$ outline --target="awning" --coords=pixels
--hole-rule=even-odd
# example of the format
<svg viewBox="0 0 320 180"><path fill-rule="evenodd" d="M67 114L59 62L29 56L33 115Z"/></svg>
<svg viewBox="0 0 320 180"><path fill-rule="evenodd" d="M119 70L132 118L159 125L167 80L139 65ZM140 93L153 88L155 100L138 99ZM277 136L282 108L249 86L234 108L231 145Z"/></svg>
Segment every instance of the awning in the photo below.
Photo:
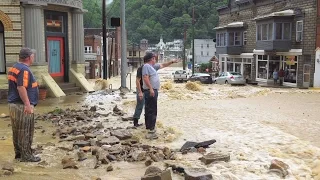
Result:
<svg viewBox="0 0 320 180"><path fill-rule="evenodd" d="M244 26L244 22L235 22L231 23L225 26L223 26L212 28L216 30L219 29L230 28L234 28L239 27L239 28Z"/></svg>
<svg viewBox="0 0 320 180"><path fill-rule="evenodd" d="M291 55L302 55L302 49L291 49L287 52L276 52L276 55L282 55L286 56ZM253 52L254 54L261 55L265 55L266 52L263 50L258 50L254 49Z"/></svg>
<svg viewBox="0 0 320 180"><path fill-rule="evenodd" d="M255 18L254 19L254 20L258 20L272 17L286 17L293 16L295 15L294 10L288 9L290 10L287 10L276 12L269 14L261 16L259 16Z"/></svg>

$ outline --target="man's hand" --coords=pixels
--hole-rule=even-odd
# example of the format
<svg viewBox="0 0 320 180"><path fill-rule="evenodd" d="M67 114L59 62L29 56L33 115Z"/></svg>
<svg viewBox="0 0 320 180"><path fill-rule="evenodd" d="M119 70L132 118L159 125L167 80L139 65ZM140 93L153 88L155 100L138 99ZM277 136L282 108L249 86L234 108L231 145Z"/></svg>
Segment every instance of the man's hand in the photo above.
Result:
<svg viewBox="0 0 320 180"><path fill-rule="evenodd" d="M173 62L171 63L177 63L181 61L182 60L176 59L175 59L171 61Z"/></svg>
<svg viewBox="0 0 320 180"><path fill-rule="evenodd" d="M140 100L144 99L143 98L143 93L141 92L140 91L138 95Z"/></svg>
<svg viewBox="0 0 320 180"><path fill-rule="evenodd" d="M150 89L150 96L153 97L155 96L155 93L153 89Z"/></svg>
<svg viewBox="0 0 320 180"><path fill-rule="evenodd" d="M31 105L25 105L24 108L24 113L27 114L32 114L33 113L33 109Z"/></svg>

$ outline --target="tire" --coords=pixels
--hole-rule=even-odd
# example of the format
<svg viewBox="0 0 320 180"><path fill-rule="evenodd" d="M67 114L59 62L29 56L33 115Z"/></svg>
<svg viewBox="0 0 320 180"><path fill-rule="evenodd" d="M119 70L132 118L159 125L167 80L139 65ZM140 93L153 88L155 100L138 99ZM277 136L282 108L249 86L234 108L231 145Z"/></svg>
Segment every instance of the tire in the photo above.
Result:
<svg viewBox="0 0 320 180"><path fill-rule="evenodd" d="M225 84L229 84L227 80L226 79Z"/></svg>
<svg viewBox="0 0 320 180"><path fill-rule="evenodd" d="M217 83L216 79L214 82L213 80L213 84L217 84Z"/></svg>

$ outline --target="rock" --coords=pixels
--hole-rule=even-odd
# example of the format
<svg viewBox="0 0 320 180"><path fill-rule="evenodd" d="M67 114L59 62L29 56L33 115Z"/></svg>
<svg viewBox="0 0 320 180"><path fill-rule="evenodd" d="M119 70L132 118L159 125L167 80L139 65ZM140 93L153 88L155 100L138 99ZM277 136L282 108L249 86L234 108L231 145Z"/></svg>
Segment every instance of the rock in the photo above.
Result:
<svg viewBox="0 0 320 180"><path fill-rule="evenodd" d="M82 147L89 146L90 146L90 142L86 141L76 141L78 142L74 142L73 145L74 146Z"/></svg>
<svg viewBox="0 0 320 180"><path fill-rule="evenodd" d="M112 145L120 143L120 140L118 138L114 136L110 136L110 137L102 139L101 141L98 141L98 143L100 146L103 145Z"/></svg>
<svg viewBox="0 0 320 180"><path fill-rule="evenodd" d="M97 144L97 140L95 139L91 139L89 140L90 142L91 147L92 146L96 146Z"/></svg>
<svg viewBox="0 0 320 180"><path fill-rule="evenodd" d="M113 146L109 145L102 145L101 148L105 150L107 150Z"/></svg>
<svg viewBox="0 0 320 180"><path fill-rule="evenodd" d="M96 127L98 129L103 129L104 127L102 123L101 122L97 124Z"/></svg>
<svg viewBox="0 0 320 180"><path fill-rule="evenodd" d="M193 147L197 148L204 147L202 148L207 148L212 144L216 142L216 140L211 140L207 141L201 142L200 143L189 141L188 141L181 147L180 151L182 152L186 150L188 150Z"/></svg>
<svg viewBox="0 0 320 180"><path fill-rule="evenodd" d="M100 161L101 161L102 164L108 164L109 162L109 160L107 158L108 152L103 150L100 150L96 155L97 160Z"/></svg>
<svg viewBox="0 0 320 180"><path fill-rule="evenodd" d="M159 157L158 157L154 154L150 154L150 158L155 162L159 162L160 161Z"/></svg>
<svg viewBox="0 0 320 180"><path fill-rule="evenodd" d="M206 153L206 149L202 147L201 147L197 149L197 152L202 154Z"/></svg>
<svg viewBox="0 0 320 180"><path fill-rule="evenodd" d="M166 146L163 150L163 154L167 157L169 157L171 154L171 150L167 147Z"/></svg>
<svg viewBox="0 0 320 180"><path fill-rule="evenodd" d="M8 118L10 116L3 113L0 115L0 118Z"/></svg>
<svg viewBox="0 0 320 180"><path fill-rule="evenodd" d="M71 139L73 140L85 140L85 136L81 134L81 135L76 136Z"/></svg>
<svg viewBox="0 0 320 180"><path fill-rule="evenodd" d="M73 146L71 145L67 146L58 147L58 148L65 151L72 151L73 150Z"/></svg>
<svg viewBox="0 0 320 180"><path fill-rule="evenodd" d="M81 150L85 152L87 152L91 150L91 147L89 146L84 146L86 147L82 147Z"/></svg>
<svg viewBox="0 0 320 180"><path fill-rule="evenodd" d="M207 165L208 164L219 161L223 161L227 162L230 161L230 155L228 154L220 154L210 153L206 155L204 155L201 159L200 157L201 162L202 162Z"/></svg>
<svg viewBox="0 0 320 180"><path fill-rule="evenodd" d="M289 166L285 163L276 159L275 159L271 161L271 164L269 168L271 172L276 172L280 174L280 177L281 175L284 179L288 174L288 172Z"/></svg>
<svg viewBox="0 0 320 180"><path fill-rule="evenodd" d="M213 178L212 174L208 172L207 171L206 169L202 168L189 168L191 169L186 169L185 172L185 180L212 180Z"/></svg>
<svg viewBox="0 0 320 180"><path fill-rule="evenodd" d="M120 144L117 144L113 146L109 148L108 147L108 152L111 154L116 155L120 154L124 149L123 148Z"/></svg>
<svg viewBox="0 0 320 180"><path fill-rule="evenodd" d="M148 168L148 166L152 165L153 161L150 159L149 159L145 161L145 164Z"/></svg>
<svg viewBox="0 0 320 180"><path fill-rule="evenodd" d="M120 129L122 130L116 130L112 132L111 133L112 136L115 136L121 140L124 140L129 139L133 136L132 135L128 130Z"/></svg>
<svg viewBox="0 0 320 180"><path fill-rule="evenodd" d="M201 142L194 146L196 148L201 148L199 147L207 148L211 145L215 143L217 141L213 139L214 140L212 140Z"/></svg>
<svg viewBox="0 0 320 180"><path fill-rule="evenodd" d="M96 159L96 160L95 164L94 169L96 169L101 166L102 162L101 164L101 161L100 161Z"/></svg>
<svg viewBox="0 0 320 180"><path fill-rule="evenodd" d="M109 165L106 170L107 170L107 172L113 171L113 166L111 165Z"/></svg>
<svg viewBox="0 0 320 180"><path fill-rule="evenodd" d="M109 154L108 153L107 158L108 160L112 161L116 161L117 159L117 157L113 155Z"/></svg>
<svg viewBox="0 0 320 180"><path fill-rule="evenodd" d="M172 153L169 159L172 160L176 160L177 159L177 155L174 153Z"/></svg>
<svg viewBox="0 0 320 180"><path fill-rule="evenodd" d="M172 173L171 169L166 169L168 170L164 170L161 174L161 180L172 180Z"/></svg>
<svg viewBox="0 0 320 180"><path fill-rule="evenodd" d="M3 176L9 176L13 174L13 172L6 170L0 170L0 177Z"/></svg>
<svg viewBox="0 0 320 180"><path fill-rule="evenodd" d="M198 152L198 149L194 147L191 147L189 150L189 152L195 153L193 152Z"/></svg>
<svg viewBox="0 0 320 180"><path fill-rule="evenodd" d="M4 165L3 164L2 170L6 170L12 172L14 172L14 169L12 164L8 163Z"/></svg>
<svg viewBox="0 0 320 180"><path fill-rule="evenodd" d="M121 109L116 105L113 109L114 114L121 116L125 115L124 114L123 110Z"/></svg>
<svg viewBox="0 0 320 180"><path fill-rule="evenodd" d="M85 120L85 118L81 116L76 116L76 120Z"/></svg>
<svg viewBox="0 0 320 180"><path fill-rule="evenodd" d="M41 162L37 164L43 166L48 166L50 164L45 161L41 161Z"/></svg>
<svg viewBox="0 0 320 180"><path fill-rule="evenodd" d="M132 155L133 160L136 161L144 161L146 158L146 152L144 151L134 151Z"/></svg>
<svg viewBox="0 0 320 180"><path fill-rule="evenodd" d="M121 117L122 121L133 121L133 117Z"/></svg>
<svg viewBox="0 0 320 180"><path fill-rule="evenodd" d="M64 157L62 160L63 169L71 168L76 169L78 169L77 165L73 158L69 157Z"/></svg>
<svg viewBox="0 0 320 180"><path fill-rule="evenodd" d="M147 168L145 174L143 175L155 174L162 173L162 170L160 168L153 166L151 166Z"/></svg>
<svg viewBox="0 0 320 180"><path fill-rule="evenodd" d="M86 155L83 151L79 151L78 153L77 151L78 161L82 161L87 159Z"/></svg>
<svg viewBox="0 0 320 180"><path fill-rule="evenodd" d="M94 138L97 136L91 133L87 133L83 136L85 136L85 139L89 139Z"/></svg>
<svg viewBox="0 0 320 180"><path fill-rule="evenodd" d="M90 111L94 112L97 111L97 106L92 106L91 108L90 106Z"/></svg>
<svg viewBox="0 0 320 180"><path fill-rule="evenodd" d="M104 103L103 102L99 102L99 105L104 105Z"/></svg>
<svg viewBox="0 0 320 180"><path fill-rule="evenodd" d="M92 147L91 149L92 155L96 155L99 150L99 147Z"/></svg>

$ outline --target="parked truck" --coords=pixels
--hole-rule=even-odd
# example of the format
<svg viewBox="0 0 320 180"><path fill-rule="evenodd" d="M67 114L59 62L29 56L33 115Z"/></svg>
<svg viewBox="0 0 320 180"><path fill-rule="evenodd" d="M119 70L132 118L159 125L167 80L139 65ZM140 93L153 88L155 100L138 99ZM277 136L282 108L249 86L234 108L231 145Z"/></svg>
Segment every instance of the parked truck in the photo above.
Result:
<svg viewBox="0 0 320 180"><path fill-rule="evenodd" d="M173 74L173 78L175 83L178 82L184 82L188 81L188 77L189 73L188 73L184 70L179 70L174 73Z"/></svg>

